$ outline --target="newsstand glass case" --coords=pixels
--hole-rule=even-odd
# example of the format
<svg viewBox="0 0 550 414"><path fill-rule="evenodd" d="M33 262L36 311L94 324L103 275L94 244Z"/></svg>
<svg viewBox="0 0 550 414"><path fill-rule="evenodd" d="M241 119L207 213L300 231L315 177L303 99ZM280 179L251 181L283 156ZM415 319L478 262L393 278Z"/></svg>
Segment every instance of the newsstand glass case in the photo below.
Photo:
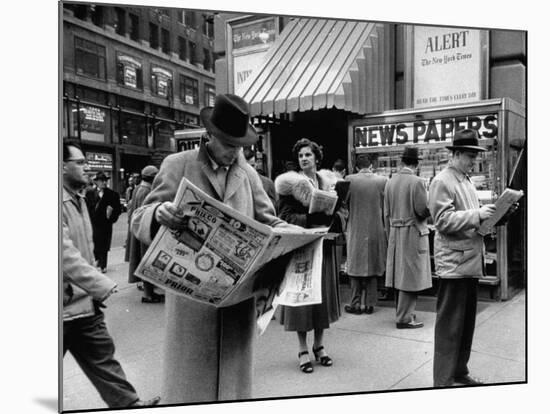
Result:
<svg viewBox="0 0 550 414"><path fill-rule="evenodd" d="M423 158L416 173L424 179L427 190L434 176L447 166L451 153L446 147L452 144L452 137L457 130L467 128L477 129L480 135L479 144L488 150L479 154L470 177L475 186L481 204L494 202L505 188L509 187L526 191L526 162L519 156L525 146L525 107L507 98L479 101L473 104L438 107L421 110L402 110L390 111L350 121L349 128L349 171L353 171L355 156L361 153L375 153L379 156L377 173L390 178L399 168L401 155L405 146L416 146ZM495 228L493 232L485 237L486 252L485 256L486 276L480 281L487 286L492 299L509 299L517 289L524 287L526 275L526 236L526 196L520 204L520 211L508 225ZM510 238L508 228L515 234Z"/></svg>

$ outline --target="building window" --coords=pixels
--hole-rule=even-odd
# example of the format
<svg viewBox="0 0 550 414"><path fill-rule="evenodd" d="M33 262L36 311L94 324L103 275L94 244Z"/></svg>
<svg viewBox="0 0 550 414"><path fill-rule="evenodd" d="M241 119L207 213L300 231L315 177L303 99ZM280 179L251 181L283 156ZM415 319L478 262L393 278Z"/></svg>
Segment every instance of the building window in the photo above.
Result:
<svg viewBox="0 0 550 414"><path fill-rule="evenodd" d="M182 10L177 10L176 12L177 18L177 22L183 24L185 21L185 16L184 18L185 12Z"/></svg>
<svg viewBox="0 0 550 414"><path fill-rule="evenodd" d="M80 75L85 75L101 79L106 79L106 70L105 47L81 38L75 37L75 63L76 73Z"/></svg>
<svg viewBox="0 0 550 414"><path fill-rule="evenodd" d="M143 71L141 62L134 58L125 54L117 53L116 60L117 58L117 84L136 89L143 90Z"/></svg>
<svg viewBox="0 0 550 414"><path fill-rule="evenodd" d="M161 45L163 53L169 54L170 52L170 32L162 27L161 32L161 40L162 44Z"/></svg>
<svg viewBox="0 0 550 414"><path fill-rule="evenodd" d="M203 66L205 70L210 70L211 66L211 60L210 51L207 49L203 49L204 58L203 61Z"/></svg>
<svg viewBox="0 0 550 414"><path fill-rule="evenodd" d="M153 94L169 99L172 97L172 73L165 69L158 67L153 66L151 70L151 90Z"/></svg>
<svg viewBox="0 0 550 414"><path fill-rule="evenodd" d="M91 6L90 7L91 15L91 19L94 25L98 26L99 27L103 27L104 17L104 8L101 6L93 5Z"/></svg>
<svg viewBox="0 0 550 414"><path fill-rule="evenodd" d="M190 27L192 28L196 28L196 17L195 12L190 11L186 11L184 14L185 25Z"/></svg>
<svg viewBox="0 0 550 414"><path fill-rule="evenodd" d="M115 29L116 33L122 36L126 35L126 13L124 9L117 7L115 7L115 16L116 20L114 26L115 24Z"/></svg>
<svg viewBox="0 0 550 414"><path fill-rule="evenodd" d="M78 19L82 20L86 20L86 19L88 15L88 6L84 5L74 5L74 16Z"/></svg>
<svg viewBox="0 0 550 414"><path fill-rule="evenodd" d="M130 34L130 38L135 41L139 41L139 18L138 16L134 14L129 14L130 20L130 28L129 32Z"/></svg>
<svg viewBox="0 0 550 414"><path fill-rule="evenodd" d="M214 106L216 93L215 92L215 87L211 85L207 84L204 84L205 96L205 97L204 101L206 106Z"/></svg>
<svg viewBox="0 0 550 414"><path fill-rule="evenodd" d="M182 102L186 104L195 106L199 106L198 93L198 81L195 79L186 76L180 75L180 98Z"/></svg>
<svg viewBox="0 0 550 414"><path fill-rule="evenodd" d="M187 41L186 39L182 37L178 37L178 51L180 60L181 60L185 61L187 58Z"/></svg>
<svg viewBox="0 0 550 414"><path fill-rule="evenodd" d="M202 27L203 29L203 34L210 38L214 38L214 19L212 15L203 15L203 23Z"/></svg>
<svg viewBox="0 0 550 414"><path fill-rule="evenodd" d="M196 64L197 62L196 49L196 45L195 43L190 41L189 44L189 59L191 64Z"/></svg>
<svg viewBox="0 0 550 414"><path fill-rule="evenodd" d="M159 45L159 40L158 27L157 25L153 23L149 23L149 41L150 47L154 49L158 49Z"/></svg>

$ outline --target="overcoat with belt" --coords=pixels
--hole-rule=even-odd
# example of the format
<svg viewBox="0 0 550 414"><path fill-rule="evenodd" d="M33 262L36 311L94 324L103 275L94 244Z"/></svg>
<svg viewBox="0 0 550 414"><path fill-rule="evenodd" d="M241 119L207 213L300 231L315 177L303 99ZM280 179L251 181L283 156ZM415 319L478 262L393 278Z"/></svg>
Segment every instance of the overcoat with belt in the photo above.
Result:
<svg viewBox="0 0 550 414"><path fill-rule="evenodd" d="M410 168L403 168L390 179L385 191L385 204L384 209L386 229L389 239L386 270L386 286L409 292L415 292L430 288L432 283L429 246L429 229L427 225L427 220L430 215L428 205L427 192L422 179L414 174Z"/></svg>
<svg viewBox="0 0 550 414"><path fill-rule="evenodd" d="M165 404L246 399L251 397L253 348L256 330L255 298L251 298L235 305L220 309L166 292L166 317L164 350L162 399ZM263 188L257 172L248 164L241 153L228 170L225 191L220 187L204 144L197 149L173 154L165 158L153 183L152 191L147 197L143 206L135 211L132 218L132 232L144 243L151 244L152 230L159 225L154 219L155 210L163 201L172 201L183 176L211 196L251 218L272 226L285 223L274 215L274 208Z"/></svg>
<svg viewBox="0 0 550 414"><path fill-rule="evenodd" d="M120 197L118 193L106 187L103 191L103 197L99 197L98 192L96 188L89 190L86 194L86 201L93 229L93 240L95 250L100 251L110 251L113 224L117 221L121 211ZM107 208L109 205L113 210L109 218L107 216Z"/></svg>
<svg viewBox="0 0 550 414"><path fill-rule="evenodd" d="M384 228L383 216L384 200L384 190L388 179L370 172L362 171L356 174L348 175L345 179L350 182L348 203L349 209L349 220L347 230L347 274L354 277L363 276L379 276L384 274L386 265L387 237Z"/></svg>

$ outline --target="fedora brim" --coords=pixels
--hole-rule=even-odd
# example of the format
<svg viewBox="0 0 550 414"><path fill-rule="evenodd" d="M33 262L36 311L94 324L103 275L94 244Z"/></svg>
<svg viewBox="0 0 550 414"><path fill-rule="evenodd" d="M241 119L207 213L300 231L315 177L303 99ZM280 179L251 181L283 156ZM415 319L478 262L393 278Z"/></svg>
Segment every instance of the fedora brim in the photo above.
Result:
<svg viewBox="0 0 550 414"><path fill-rule="evenodd" d="M483 152L487 151L487 149L483 147L478 146L474 146L466 145L462 146L458 145L460 146L446 146L447 149L454 150L468 150L472 151Z"/></svg>
<svg viewBox="0 0 550 414"><path fill-rule="evenodd" d="M207 131L211 133L224 142L231 145L238 146L247 146L252 145L257 142L258 138L257 133L254 127L250 124L248 124L247 130L244 136L240 137L233 136L228 134L220 129L210 121L210 117L213 107L206 107L201 110L200 115L201 120Z"/></svg>

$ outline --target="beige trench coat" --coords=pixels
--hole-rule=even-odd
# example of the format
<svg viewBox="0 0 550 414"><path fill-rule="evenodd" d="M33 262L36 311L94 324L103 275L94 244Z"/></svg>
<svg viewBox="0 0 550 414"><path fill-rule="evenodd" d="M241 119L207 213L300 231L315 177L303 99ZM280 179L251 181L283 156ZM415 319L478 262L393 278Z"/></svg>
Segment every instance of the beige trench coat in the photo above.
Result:
<svg viewBox="0 0 550 414"><path fill-rule="evenodd" d="M427 204L427 193L422 179L412 173L413 171L404 167L400 172L393 176L386 187L384 212L385 216L386 230L389 236L386 272L386 286L409 292L417 292L431 287L432 283L429 247L429 230L427 224L427 219L430 214Z"/></svg>
<svg viewBox="0 0 550 414"><path fill-rule="evenodd" d="M253 344L256 331L255 299L251 298L234 306L219 309L167 293L166 302L166 322L164 348L162 402L168 404L246 399L251 397ZM132 232L144 243L151 244L151 231L155 209L163 201L173 200L180 182L183 176L210 195L246 215L269 225L284 223L274 215L274 208L263 188L258 174L244 159L242 153L228 171L224 198L208 157L205 146L198 149L170 155L164 160L154 181L152 190L146 199L143 206L135 211L132 218Z"/></svg>
<svg viewBox="0 0 550 414"><path fill-rule="evenodd" d="M430 186L429 197L429 206L436 229L434 240L434 258L436 274L441 278L477 278L483 276L484 272L483 262L484 248L483 237L476 232L480 225L480 204L475 188L469 177L452 166L448 166L435 177Z"/></svg>

